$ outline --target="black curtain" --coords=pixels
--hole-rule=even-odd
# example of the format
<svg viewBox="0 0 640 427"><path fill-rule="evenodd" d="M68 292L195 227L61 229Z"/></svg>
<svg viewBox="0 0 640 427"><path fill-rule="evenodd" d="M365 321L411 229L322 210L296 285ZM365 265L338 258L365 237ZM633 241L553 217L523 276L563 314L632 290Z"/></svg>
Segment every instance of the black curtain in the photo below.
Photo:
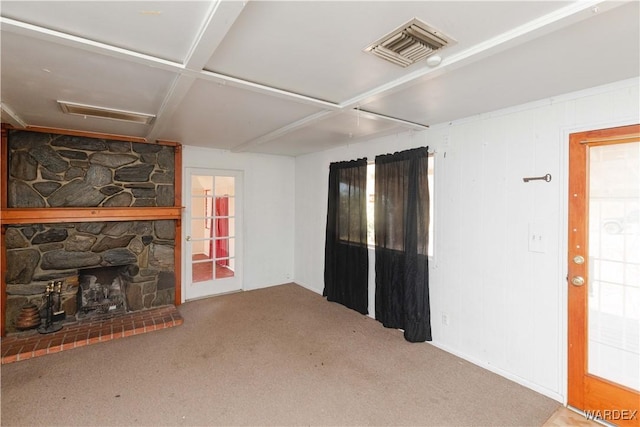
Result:
<svg viewBox="0 0 640 427"><path fill-rule="evenodd" d="M428 181L428 147L423 147L392 154L377 156L375 160L375 230L376 318L386 327L404 329L405 339L411 342L431 341L428 263L429 200Z"/></svg>
<svg viewBox="0 0 640 427"><path fill-rule="evenodd" d="M325 286L323 294L328 300L342 304L363 314L368 314L368 263L366 197L367 169L367 158L330 164L327 221L325 251L325 268L324 272Z"/></svg>

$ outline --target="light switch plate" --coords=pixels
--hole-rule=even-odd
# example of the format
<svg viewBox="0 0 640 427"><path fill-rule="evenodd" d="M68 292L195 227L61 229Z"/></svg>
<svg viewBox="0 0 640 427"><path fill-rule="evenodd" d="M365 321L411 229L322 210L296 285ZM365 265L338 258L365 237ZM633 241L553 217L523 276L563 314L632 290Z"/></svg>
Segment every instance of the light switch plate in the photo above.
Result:
<svg viewBox="0 0 640 427"><path fill-rule="evenodd" d="M547 239L545 227L543 225L535 223L530 223L529 226L528 245L528 249L530 252L545 253L546 251L546 243Z"/></svg>

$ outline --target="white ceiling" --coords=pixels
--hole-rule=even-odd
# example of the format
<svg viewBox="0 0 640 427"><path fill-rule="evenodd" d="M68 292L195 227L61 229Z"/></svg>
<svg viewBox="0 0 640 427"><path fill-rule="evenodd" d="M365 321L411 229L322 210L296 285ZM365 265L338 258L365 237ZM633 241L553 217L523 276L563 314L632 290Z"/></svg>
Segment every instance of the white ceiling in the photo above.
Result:
<svg viewBox="0 0 640 427"><path fill-rule="evenodd" d="M280 154L294 156L403 131L424 129L428 126L640 75L640 2L563 1L349 1L1 1L0 6L2 120L17 127L52 127L177 141L185 144L240 151ZM423 60L404 69L363 51L366 46L415 17L420 19L457 41L440 52L441 64L430 68ZM150 125L63 114L57 100L157 115Z"/></svg>

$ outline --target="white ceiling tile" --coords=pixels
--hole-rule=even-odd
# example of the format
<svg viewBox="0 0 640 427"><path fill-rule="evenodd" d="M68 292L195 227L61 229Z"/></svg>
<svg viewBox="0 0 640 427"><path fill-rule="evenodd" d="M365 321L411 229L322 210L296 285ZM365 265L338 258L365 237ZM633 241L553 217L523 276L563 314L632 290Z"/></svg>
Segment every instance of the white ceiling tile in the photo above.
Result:
<svg viewBox="0 0 640 427"><path fill-rule="evenodd" d="M224 149L230 149L242 143L275 130L292 122L313 114L321 110L310 106L226 85L203 81L197 81L192 87L175 114L167 124L167 129L162 139L181 141L189 140L193 145L206 146L213 146Z"/></svg>
<svg viewBox="0 0 640 427"><path fill-rule="evenodd" d="M176 74L141 65L42 41L10 33L3 33L1 41L2 55L2 102L9 104L28 124L53 127L70 126L74 129L84 126L82 118L67 116L62 113L56 101L61 100L109 108L153 114L157 113ZM118 123L110 120L99 120L94 131L101 131ZM138 125L136 135L144 135L148 130Z"/></svg>
<svg viewBox="0 0 640 427"><path fill-rule="evenodd" d="M2 1L2 15L6 17L99 42L177 62L184 62L207 16L208 11L214 2L204 1Z"/></svg>

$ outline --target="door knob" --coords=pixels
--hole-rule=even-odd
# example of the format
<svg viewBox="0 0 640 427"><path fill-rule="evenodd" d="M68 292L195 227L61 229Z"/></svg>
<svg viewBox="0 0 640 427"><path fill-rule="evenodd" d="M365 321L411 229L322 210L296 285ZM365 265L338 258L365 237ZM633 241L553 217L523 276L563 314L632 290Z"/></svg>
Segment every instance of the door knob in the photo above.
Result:
<svg viewBox="0 0 640 427"><path fill-rule="evenodd" d="M191 236L186 236L186 241L190 241L191 240Z"/></svg>
<svg viewBox="0 0 640 427"><path fill-rule="evenodd" d="M575 276L571 279L571 283L575 286L580 286L584 285L585 281L583 277L581 276Z"/></svg>

